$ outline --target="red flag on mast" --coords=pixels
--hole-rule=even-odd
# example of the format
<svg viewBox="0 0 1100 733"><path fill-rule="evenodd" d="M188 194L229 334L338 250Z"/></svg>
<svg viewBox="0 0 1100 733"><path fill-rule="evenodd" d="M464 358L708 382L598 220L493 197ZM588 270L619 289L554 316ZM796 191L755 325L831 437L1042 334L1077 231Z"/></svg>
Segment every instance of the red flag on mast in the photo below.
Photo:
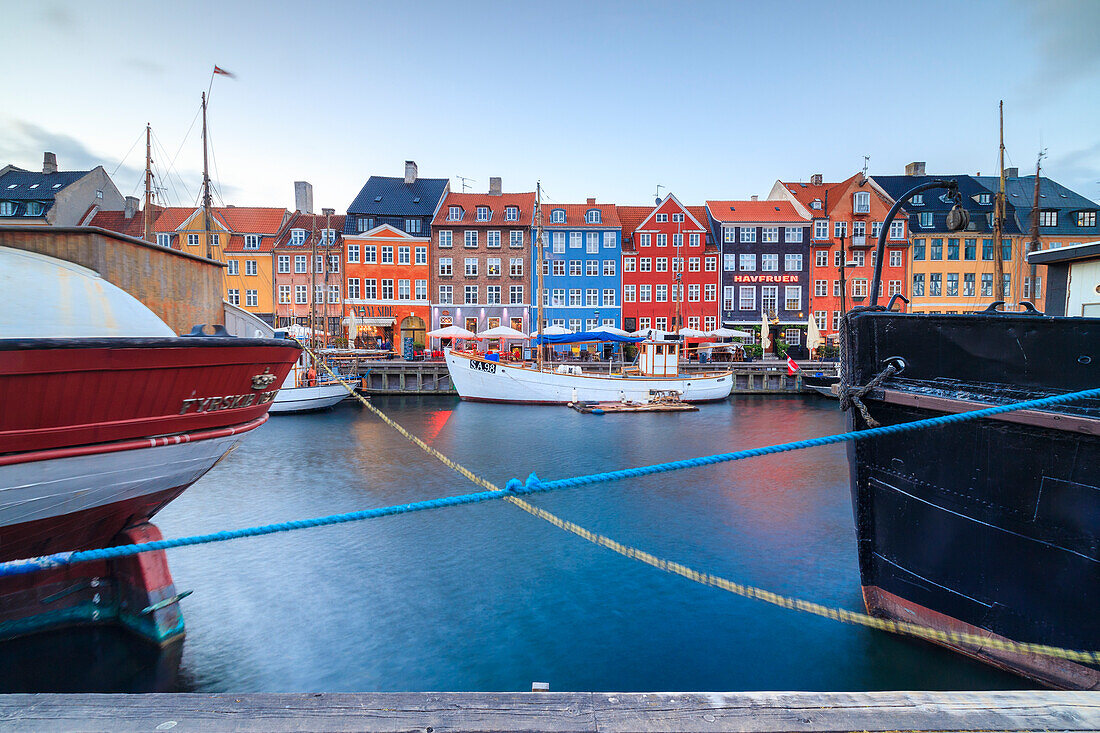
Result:
<svg viewBox="0 0 1100 733"><path fill-rule="evenodd" d="M223 69L216 65L215 64L213 73L216 75L224 75L231 78L236 78L235 74Z"/></svg>
<svg viewBox="0 0 1100 733"><path fill-rule="evenodd" d="M787 360L788 374L793 376L797 372L801 369L795 362L789 354Z"/></svg>

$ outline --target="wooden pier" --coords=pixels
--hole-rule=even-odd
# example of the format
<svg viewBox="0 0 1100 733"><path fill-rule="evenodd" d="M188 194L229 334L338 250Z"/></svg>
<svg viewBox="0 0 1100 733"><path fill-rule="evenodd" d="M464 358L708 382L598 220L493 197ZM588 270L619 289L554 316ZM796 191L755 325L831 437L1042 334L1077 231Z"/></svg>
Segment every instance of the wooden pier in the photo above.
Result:
<svg viewBox="0 0 1100 733"><path fill-rule="evenodd" d="M283 694L0 694L0 730L76 731L341 731L447 733L458 731L587 733L751 731L953 731L1100 730L1100 692L1011 691L1007 692L886 692L852 693L827 692L673 693L325 693Z"/></svg>
<svg viewBox="0 0 1100 733"><path fill-rule="evenodd" d="M414 361L339 357L338 362L343 373L356 373L363 378L362 392L378 395L396 395L419 394L432 395L455 394L445 363L440 361ZM787 395L813 392L802 385L802 372L789 376L785 362L772 360L734 363L681 364L681 369L687 373L732 368L734 376L733 394ZM836 374L837 364L832 362L801 362L800 366L803 372L812 374L821 371L826 374ZM577 362L587 369L608 371L610 365L606 362Z"/></svg>

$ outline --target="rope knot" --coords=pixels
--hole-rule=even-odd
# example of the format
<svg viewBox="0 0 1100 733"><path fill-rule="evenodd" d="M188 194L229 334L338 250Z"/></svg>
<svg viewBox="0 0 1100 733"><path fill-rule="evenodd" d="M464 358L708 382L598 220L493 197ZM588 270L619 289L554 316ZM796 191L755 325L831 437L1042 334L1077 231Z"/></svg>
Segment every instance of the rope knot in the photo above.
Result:
<svg viewBox="0 0 1100 733"><path fill-rule="evenodd" d="M512 477L505 485L504 490L506 493L517 494L521 492L523 485L518 479Z"/></svg>
<svg viewBox="0 0 1100 733"><path fill-rule="evenodd" d="M533 493L542 490L543 485L541 481L533 471L527 478L525 486L527 493Z"/></svg>

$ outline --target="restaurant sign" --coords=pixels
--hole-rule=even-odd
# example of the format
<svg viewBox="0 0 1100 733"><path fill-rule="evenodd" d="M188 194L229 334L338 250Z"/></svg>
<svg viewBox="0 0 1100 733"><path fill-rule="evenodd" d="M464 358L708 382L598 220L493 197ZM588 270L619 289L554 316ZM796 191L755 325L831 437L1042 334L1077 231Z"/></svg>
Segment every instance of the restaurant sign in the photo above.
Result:
<svg viewBox="0 0 1100 733"><path fill-rule="evenodd" d="M359 307L359 315L362 317L393 317L393 306L386 305L384 306L376 306L368 305Z"/></svg>
<svg viewBox="0 0 1100 733"><path fill-rule="evenodd" d="M735 275L732 282L757 283L799 283L799 278L795 275Z"/></svg>

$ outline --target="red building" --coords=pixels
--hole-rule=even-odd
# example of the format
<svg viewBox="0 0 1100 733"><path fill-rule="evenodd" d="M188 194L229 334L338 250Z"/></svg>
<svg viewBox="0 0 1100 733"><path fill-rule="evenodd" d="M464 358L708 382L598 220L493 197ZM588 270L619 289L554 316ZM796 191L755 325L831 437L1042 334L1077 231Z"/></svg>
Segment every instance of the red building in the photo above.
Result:
<svg viewBox="0 0 1100 733"><path fill-rule="evenodd" d="M869 304L870 287L874 277L875 251L881 226L894 201L873 180L858 173L841 183L823 183L821 174L815 174L808 183L776 181L769 195L770 200L787 200L803 207L813 219L810 242L811 249L810 270L810 309L822 334L829 343L835 343L838 337L840 319L843 313L855 306ZM888 233L879 302L884 304L896 293L908 297L909 259L905 212L899 212ZM844 262L845 297L841 297L842 258ZM901 310L905 310L905 302L900 302Z"/></svg>
<svg viewBox="0 0 1100 733"><path fill-rule="evenodd" d="M718 249L708 238L707 218L704 208L684 206L670 193L654 207L620 206L616 208L622 227L622 300L623 328L629 331L651 328L675 332L684 327L710 331L718 327L719 313L718 291L719 287Z"/></svg>

